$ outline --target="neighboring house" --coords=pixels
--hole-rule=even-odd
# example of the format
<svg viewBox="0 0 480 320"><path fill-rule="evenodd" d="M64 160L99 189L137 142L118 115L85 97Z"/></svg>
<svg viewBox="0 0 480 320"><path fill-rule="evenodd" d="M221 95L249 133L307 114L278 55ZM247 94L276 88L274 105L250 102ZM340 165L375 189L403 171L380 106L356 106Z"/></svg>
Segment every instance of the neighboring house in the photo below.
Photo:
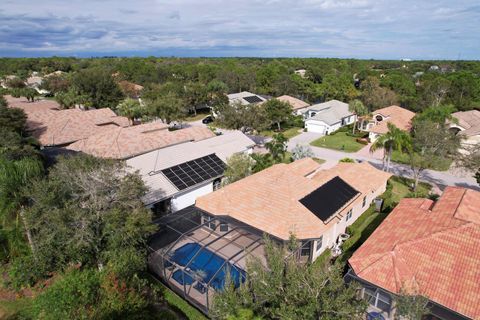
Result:
<svg viewBox="0 0 480 320"><path fill-rule="evenodd" d="M307 77L306 76L306 70L304 69L300 69L296 70L293 72L303 78Z"/></svg>
<svg viewBox="0 0 480 320"><path fill-rule="evenodd" d="M195 206L204 212L204 221L220 217L226 222L222 227L223 232L233 229L239 224L248 226L256 230L261 234L265 233L281 243L287 243L293 234L302 244L298 257L303 261L314 261L322 252L336 244L339 235L345 232L347 226L353 223L369 207L373 200L385 191L387 182L391 174L379 170L366 163L340 163L329 170L319 170L319 164L312 159L307 158L288 164L278 164L222 188L212 193L197 199Z"/></svg>
<svg viewBox="0 0 480 320"><path fill-rule="evenodd" d="M168 126L160 121L157 121L129 127L116 127L105 130L69 145L67 149L74 151L86 153L100 158L119 159L125 160L152 151L174 145L191 141L198 141L216 136L211 130L205 127L190 127L172 131L168 130Z"/></svg>
<svg viewBox="0 0 480 320"><path fill-rule="evenodd" d="M372 142L376 140L379 136L388 132L388 123L391 123L401 130L408 131L411 129L411 122L416 113L394 105L388 107L379 109L374 111L371 116L363 117L357 123L359 131L360 130L369 132L369 138Z"/></svg>
<svg viewBox="0 0 480 320"><path fill-rule="evenodd" d="M197 197L213 192L220 187L220 183L223 176L226 160L235 153L252 153L254 142L240 131L235 131L217 136L210 137L200 141L191 141L167 147L153 151L126 160L128 166L134 170L138 170L149 190L143 199L145 205L152 209L156 215L160 216L183 209L194 204Z"/></svg>
<svg viewBox="0 0 480 320"><path fill-rule="evenodd" d="M254 104L262 103L267 100L263 97L259 95L255 94L246 91L242 91L244 92L228 94L227 96L230 104L239 103L243 105Z"/></svg>
<svg viewBox="0 0 480 320"><path fill-rule="evenodd" d="M235 287L239 287L246 277L246 268L250 257L254 257L265 263L264 233L278 243L288 244L293 233L303 245L292 253L294 258L304 262L311 261L336 242L337 237L366 210L373 199L384 192L389 174L378 170L367 164L342 163L330 170L318 171L319 164L311 159L302 159L289 164L278 164L198 198L194 207L189 207L156 220L159 230L149 241L148 268L164 281L167 285L201 310L207 314L215 293L222 290L228 270Z"/></svg>
<svg viewBox="0 0 480 320"><path fill-rule="evenodd" d="M118 82L119 85L123 93L128 97L137 99L139 98L144 87L138 84L133 83L126 80L123 80Z"/></svg>
<svg viewBox="0 0 480 320"><path fill-rule="evenodd" d="M96 134L115 128L130 126L127 118L118 116L109 108L93 109L85 111L78 109L65 109L61 110L59 105L55 101L49 100L40 100L33 102L26 101L25 98L16 98L9 96L5 96L10 107L23 109L27 116L27 128L43 147L50 147L55 146L62 147Z"/></svg>
<svg viewBox="0 0 480 320"><path fill-rule="evenodd" d="M456 112L452 114L453 118L457 119L457 123L450 122L450 129L456 133L463 136L462 146L467 150L473 146L480 144L480 110L469 110L471 111Z"/></svg>
<svg viewBox="0 0 480 320"><path fill-rule="evenodd" d="M40 89L41 83L42 85L43 78L35 73L36 74L32 74L29 78L28 77L25 83L28 87L35 89L39 94L47 94L50 92L44 89Z"/></svg>
<svg viewBox="0 0 480 320"><path fill-rule="evenodd" d="M297 98L287 95L283 95L281 96L276 98L277 100L288 103L292 106L293 113L296 115L301 115L305 113L307 108L307 107L311 106L308 103Z"/></svg>
<svg viewBox="0 0 480 320"><path fill-rule="evenodd" d="M305 121L305 127L308 132L315 132L327 135L335 131L344 126L354 123L356 115L349 110L349 104L336 100L332 100L322 103L313 105L305 109L304 113Z"/></svg>
<svg viewBox="0 0 480 320"><path fill-rule="evenodd" d="M429 299L432 315L423 319L480 319L480 192L458 187L447 187L441 197L435 202L429 199L403 199L366 241L353 255L349 260L350 269L345 280L355 280L363 286L362 294L370 304L370 308L382 312L386 318L393 319L395 311L394 297L402 291L411 294L421 294Z"/></svg>

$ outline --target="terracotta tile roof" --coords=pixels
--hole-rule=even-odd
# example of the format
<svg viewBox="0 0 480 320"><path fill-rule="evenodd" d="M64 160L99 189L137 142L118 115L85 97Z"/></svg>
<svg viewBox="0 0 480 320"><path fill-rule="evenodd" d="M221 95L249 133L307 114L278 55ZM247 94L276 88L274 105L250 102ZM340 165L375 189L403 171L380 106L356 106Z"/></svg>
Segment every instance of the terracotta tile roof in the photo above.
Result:
<svg viewBox="0 0 480 320"><path fill-rule="evenodd" d="M191 127L174 131L169 131L167 125L160 122L149 123L125 128L119 127L112 128L90 136L87 138L76 142L68 146L67 149L82 152L103 158L126 159L158 149L184 142L201 140L215 136L211 130L205 127Z"/></svg>
<svg viewBox="0 0 480 320"><path fill-rule="evenodd" d="M289 164L277 164L258 173L231 184L217 191L197 199L196 206L201 209L214 215L231 217L278 238L287 240L292 232L300 239L318 238L338 220L334 218L325 223L298 201L317 189L327 181L320 177L338 176L348 183L353 180L348 172L356 170L360 171L367 167L362 164L346 163L330 169L325 173L318 171L312 174L320 165L308 157ZM384 178L384 184L390 175L370 167L370 174L374 175L379 174ZM344 207L337 214L341 214L348 207ZM354 201L362 201L360 197Z"/></svg>
<svg viewBox="0 0 480 320"><path fill-rule="evenodd" d="M415 115L415 113L406 109L394 105L385 108L379 109L374 111L373 114L380 114L386 118L388 118L380 122L368 130L375 133L384 134L388 132L388 128L387 123L392 123L398 128L406 131L410 130L411 126L411 121Z"/></svg>
<svg viewBox="0 0 480 320"><path fill-rule="evenodd" d="M476 110L469 110L471 111L456 112L451 115L458 120L458 125L465 129L462 133L467 136L472 136L480 134L480 111Z"/></svg>
<svg viewBox="0 0 480 320"><path fill-rule="evenodd" d="M452 310L471 318L480 319L480 249L480 192L456 187L447 187L442 196L436 203L427 199L403 199L384 221L355 253L349 261L350 265L359 277L391 292L398 293L402 287L422 293L431 300Z"/></svg>
<svg viewBox="0 0 480 320"><path fill-rule="evenodd" d="M309 106L310 105L306 102L291 96L287 95L283 95L275 99L289 103L292 107L293 111L294 110L305 108Z"/></svg>

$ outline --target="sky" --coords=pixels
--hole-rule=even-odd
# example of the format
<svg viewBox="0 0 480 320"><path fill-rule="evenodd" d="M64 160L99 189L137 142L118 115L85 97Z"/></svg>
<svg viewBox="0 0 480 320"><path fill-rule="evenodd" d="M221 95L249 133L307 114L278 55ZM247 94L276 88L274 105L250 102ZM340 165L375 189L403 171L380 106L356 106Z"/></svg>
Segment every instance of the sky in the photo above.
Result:
<svg viewBox="0 0 480 320"><path fill-rule="evenodd" d="M219 57L228 56L243 57L327 57L377 59L453 59L480 60L480 0L398 0L394 1L356 0L247 0L238 1L202 0L40 0L0 0L0 57L75 56L79 57L102 56L146 56Z"/></svg>

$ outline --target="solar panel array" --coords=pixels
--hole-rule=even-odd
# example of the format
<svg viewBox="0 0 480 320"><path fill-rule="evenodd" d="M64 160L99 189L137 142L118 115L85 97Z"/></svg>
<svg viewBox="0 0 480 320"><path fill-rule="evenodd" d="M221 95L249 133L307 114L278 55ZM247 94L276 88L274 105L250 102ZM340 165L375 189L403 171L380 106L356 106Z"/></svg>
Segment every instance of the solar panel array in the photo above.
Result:
<svg viewBox="0 0 480 320"><path fill-rule="evenodd" d="M340 209L360 193L339 177L337 176L332 179L300 200L301 205L302 204L324 222L326 222Z"/></svg>
<svg viewBox="0 0 480 320"><path fill-rule="evenodd" d="M256 96L249 96L242 98L245 100L249 103L256 103L264 101L259 97L255 95Z"/></svg>
<svg viewBox="0 0 480 320"><path fill-rule="evenodd" d="M183 190L197 184L222 175L226 166L224 162L214 154L211 154L206 156L193 160L162 170L161 171L169 181L176 186L178 190Z"/></svg>

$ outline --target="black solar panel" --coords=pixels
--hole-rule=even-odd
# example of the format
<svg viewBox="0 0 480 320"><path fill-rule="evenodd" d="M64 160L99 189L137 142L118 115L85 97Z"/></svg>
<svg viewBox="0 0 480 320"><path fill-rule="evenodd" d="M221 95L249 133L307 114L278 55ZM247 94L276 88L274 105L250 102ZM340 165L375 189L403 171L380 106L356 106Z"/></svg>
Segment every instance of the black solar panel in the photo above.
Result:
<svg viewBox="0 0 480 320"><path fill-rule="evenodd" d="M207 180L218 177L222 175L226 166L224 162L214 154L211 154L206 156L193 160L165 169L161 170L165 177L180 190L182 190Z"/></svg>
<svg viewBox="0 0 480 320"><path fill-rule="evenodd" d="M325 222L341 208L360 193L339 177L337 176L332 179L311 193L300 200L302 204L319 218Z"/></svg>
<svg viewBox="0 0 480 320"><path fill-rule="evenodd" d="M257 96L250 96L242 98L247 101L249 103L256 103L264 101L259 97Z"/></svg>

